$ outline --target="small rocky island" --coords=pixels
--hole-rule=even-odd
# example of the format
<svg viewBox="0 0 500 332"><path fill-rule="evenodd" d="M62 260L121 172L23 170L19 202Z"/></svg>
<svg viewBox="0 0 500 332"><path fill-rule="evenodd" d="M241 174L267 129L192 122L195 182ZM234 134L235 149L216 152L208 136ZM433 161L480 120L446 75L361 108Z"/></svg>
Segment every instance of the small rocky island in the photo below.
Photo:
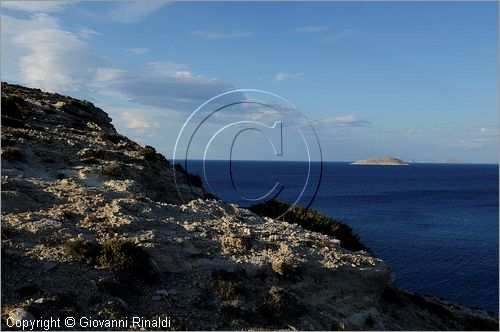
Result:
<svg viewBox="0 0 500 332"><path fill-rule="evenodd" d="M410 164L400 159L395 158L386 156L387 157L382 157L370 159L359 160L351 163L353 165L375 165L394 166L404 165L408 165Z"/></svg>
<svg viewBox="0 0 500 332"><path fill-rule="evenodd" d="M395 286L392 266L371 254L349 227L314 210L294 207L282 218L282 212L290 207L285 203L276 201L245 208L223 202L205 192L196 176L191 176L180 166L173 165L152 147L140 145L117 132L110 117L101 109L88 102L24 87L1 83L2 149L1 299L2 307L2 330L8 329L9 317L27 324L37 318L77 318L76 330L140 330L148 327L132 325L136 316L149 321L167 320L172 330L498 330L498 317L491 313L434 297L411 293ZM174 171L187 175L175 186ZM100 325L91 325L80 317L91 317ZM117 320L128 323L118 327L111 325ZM182 191L185 202L178 197L177 189Z"/></svg>

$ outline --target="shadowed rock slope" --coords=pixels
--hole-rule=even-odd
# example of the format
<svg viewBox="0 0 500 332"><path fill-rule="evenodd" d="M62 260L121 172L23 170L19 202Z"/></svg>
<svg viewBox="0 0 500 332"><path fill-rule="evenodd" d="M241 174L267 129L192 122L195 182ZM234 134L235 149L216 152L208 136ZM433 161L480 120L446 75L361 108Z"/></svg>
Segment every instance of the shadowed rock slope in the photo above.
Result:
<svg viewBox="0 0 500 332"><path fill-rule="evenodd" d="M259 216L248 210L213 199L203 199L203 190L181 181L180 189L190 202L179 201L169 162L150 147L143 147L117 133L106 113L90 103L59 95L2 83L2 329L8 316L17 318L83 316L99 319L113 319L137 316L148 318L170 316L174 329L301 329L305 330L348 329L498 329L498 320L486 312L433 298L408 293L391 286L392 274L390 266L365 250L351 251L345 248L359 250L357 239L329 232L322 218L317 229L303 224L317 215L295 211L299 222L274 220L262 209Z"/></svg>

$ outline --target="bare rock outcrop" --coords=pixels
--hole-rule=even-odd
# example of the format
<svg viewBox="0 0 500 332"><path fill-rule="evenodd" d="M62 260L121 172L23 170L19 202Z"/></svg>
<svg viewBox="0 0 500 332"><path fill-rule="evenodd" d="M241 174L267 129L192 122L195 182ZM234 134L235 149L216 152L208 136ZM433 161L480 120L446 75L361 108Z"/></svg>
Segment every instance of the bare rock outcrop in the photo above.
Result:
<svg viewBox="0 0 500 332"><path fill-rule="evenodd" d="M143 147L117 133L106 113L90 103L59 95L2 83L2 328L10 315L30 320L34 317L93 317L97 319L116 319L135 316L150 318L170 316L174 329L300 329L304 330L381 329L498 329L498 319L491 314L434 298L409 293L393 287L391 267L365 250L350 251L335 237L306 229L299 225L259 216L248 210L213 199L203 199L203 189L185 183L183 196L190 197L190 202L180 202L174 183L172 165L151 147Z"/></svg>

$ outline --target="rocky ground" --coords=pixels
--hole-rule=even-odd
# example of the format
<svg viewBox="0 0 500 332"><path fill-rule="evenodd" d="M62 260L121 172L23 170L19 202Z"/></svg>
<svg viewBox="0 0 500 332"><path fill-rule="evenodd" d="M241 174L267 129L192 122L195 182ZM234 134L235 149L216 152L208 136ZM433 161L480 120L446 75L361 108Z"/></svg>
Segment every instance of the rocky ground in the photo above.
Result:
<svg viewBox="0 0 500 332"><path fill-rule="evenodd" d="M336 237L305 229L299 225L259 216L248 210L209 198L198 185L200 180L191 176L188 182L180 167L176 172L181 175L179 189L190 202L181 202L173 179L174 171L169 162L151 147L143 147L117 133L106 113L90 103L59 95L2 83L2 328L6 329L6 320L9 316L25 320L41 317L85 316L100 319L115 319L135 316L172 318L172 329L282 329L323 330L362 329L407 329L498 330L498 318L479 309L471 309L435 298L408 293L393 286L391 266L365 251L348 251Z"/></svg>

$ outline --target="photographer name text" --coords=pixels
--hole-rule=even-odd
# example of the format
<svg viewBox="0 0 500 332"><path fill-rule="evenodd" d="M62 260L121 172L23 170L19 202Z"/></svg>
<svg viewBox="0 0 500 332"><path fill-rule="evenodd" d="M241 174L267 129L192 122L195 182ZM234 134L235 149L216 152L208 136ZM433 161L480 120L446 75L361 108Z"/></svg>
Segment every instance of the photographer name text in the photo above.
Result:
<svg viewBox="0 0 500 332"><path fill-rule="evenodd" d="M134 316L129 319L128 317L121 319L98 319L90 317L83 317L77 318L71 317L67 317L63 319L57 318L23 319L24 320L14 319L11 317L7 318L6 323L9 328L13 328L20 329L24 331L31 331L42 330L46 331L64 328L84 329L89 328L102 328L143 329L155 329L159 328L168 329L171 327L171 320L169 316L163 317L159 317L151 319L147 319L143 317Z"/></svg>

